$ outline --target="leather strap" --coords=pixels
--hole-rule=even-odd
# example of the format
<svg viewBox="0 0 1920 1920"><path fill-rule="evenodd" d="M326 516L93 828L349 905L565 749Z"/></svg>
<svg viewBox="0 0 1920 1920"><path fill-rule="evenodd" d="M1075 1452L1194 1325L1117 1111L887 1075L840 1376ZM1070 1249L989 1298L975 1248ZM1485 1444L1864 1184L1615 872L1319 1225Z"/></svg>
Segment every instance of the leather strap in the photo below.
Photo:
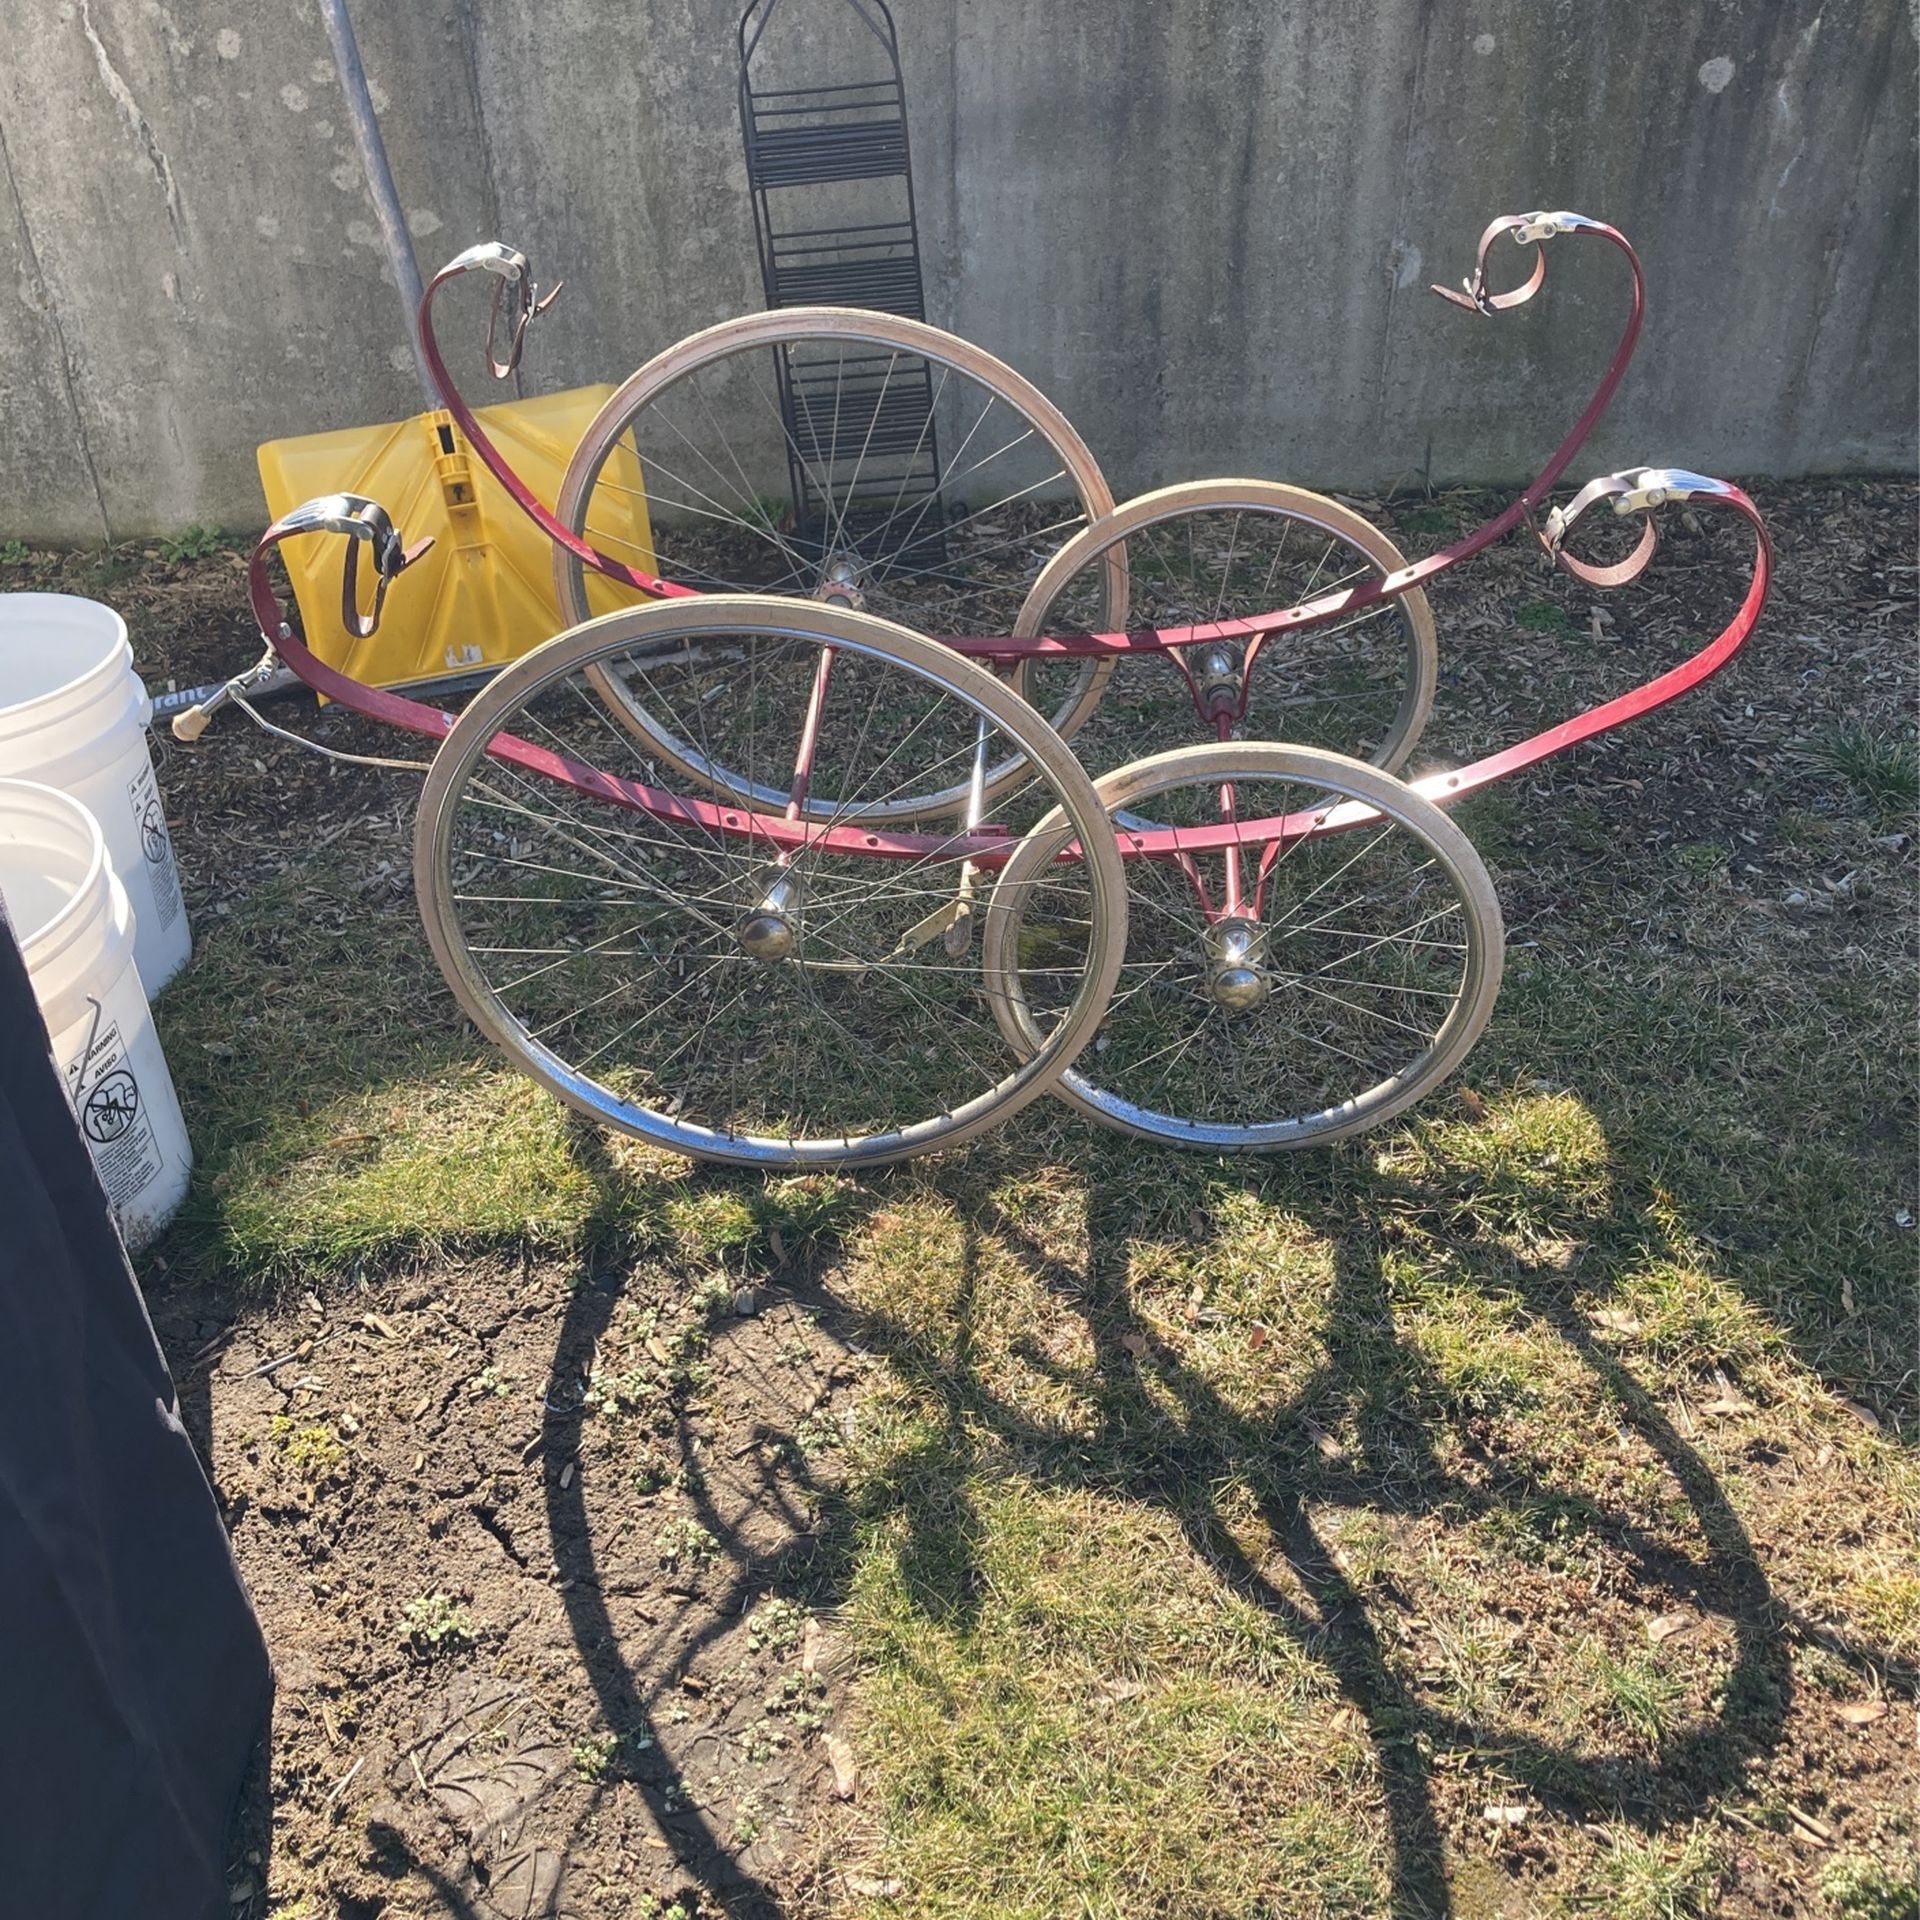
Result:
<svg viewBox="0 0 1920 1920"><path fill-rule="evenodd" d="M1556 563L1575 578L1597 590L1610 590L1629 583L1643 572L1653 557L1657 544L1657 532L1650 518L1643 523L1641 536L1633 552L1620 562L1609 564L1589 563L1563 551L1555 555Z"/></svg>
<svg viewBox="0 0 1920 1920"><path fill-rule="evenodd" d="M550 307L564 287L564 281L558 282L543 296L539 295L529 274L522 274L517 280L499 277L494 285L485 352L489 369L495 379L504 379L515 371L521 358L526 332L532 321ZM496 354L496 338L503 306L510 300L514 303L514 318L507 356L503 362Z"/></svg>
<svg viewBox="0 0 1920 1920"><path fill-rule="evenodd" d="M378 565L373 605L365 616L358 611L357 569L360 547L359 540L349 540L342 576L342 619L349 632L362 639L373 637L378 629L386 593L393 578L424 555L434 544L433 537L429 536L400 550L397 566Z"/></svg>
<svg viewBox="0 0 1920 1920"><path fill-rule="evenodd" d="M1452 303L1487 316L1522 305L1533 297L1545 279L1545 249L1536 242L1531 276L1520 287L1497 294L1487 292L1487 257L1493 242L1503 233L1515 232L1541 217L1535 214L1498 217L1485 228L1478 244L1473 272L1462 282L1464 291L1457 291L1434 283L1430 290Z"/></svg>
<svg viewBox="0 0 1920 1920"><path fill-rule="evenodd" d="M1661 469L1642 467L1596 478L1579 491L1570 502L1548 514L1544 530L1534 530L1549 558L1577 578L1602 590L1624 584L1639 576L1651 559L1658 538L1650 510L1668 501L1689 499L1702 495L1718 497L1730 492L1727 484L1685 469ZM1612 500L1616 514L1641 513L1644 518L1643 532L1633 552L1620 562L1605 566L1581 561L1563 551L1564 536L1590 507L1603 499Z"/></svg>

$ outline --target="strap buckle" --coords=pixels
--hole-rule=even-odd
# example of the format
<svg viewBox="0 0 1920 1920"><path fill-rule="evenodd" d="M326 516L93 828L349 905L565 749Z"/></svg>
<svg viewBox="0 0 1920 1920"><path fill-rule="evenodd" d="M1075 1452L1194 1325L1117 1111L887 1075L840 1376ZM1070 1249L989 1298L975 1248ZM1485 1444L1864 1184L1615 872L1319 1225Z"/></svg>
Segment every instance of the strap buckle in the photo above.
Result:
<svg viewBox="0 0 1920 1920"><path fill-rule="evenodd" d="M1592 228L1599 223L1572 211L1537 212L1515 217L1515 223L1510 229L1516 244L1536 243L1551 236Z"/></svg>
<svg viewBox="0 0 1920 1920"><path fill-rule="evenodd" d="M1615 514L1647 513L1660 506L1701 495L1726 496L1734 491L1728 483L1686 469L1639 467L1623 470L1591 480L1565 505L1549 510L1539 538L1550 557L1557 558L1566 533L1587 510L1603 498L1609 500Z"/></svg>
<svg viewBox="0 0 1920 1920"><path fill-rule="evenodd" d="M1589 586L1606 589L1625 584L1638 576L1651 560L1657 543L1653 509L1699 495L1726 496L1735 492L1727 483L1685 469L1637 467L1598 477L1581 488L1567 504L1548 511L1537 537L1552 562ZM1577 520L1601 499L1608 499L1616 516L1644 515L1643 532L1631 555L1613 565L1598 565L1580 560L1562 550L1565 536Z"/></svg>
<svg viewBox="0 0 1920 1920"><path fill-rule="evenodd" d="M1639 468L1626 471L1615 477L1626 483L1626 489L1613 497L1613 509L1618 514L1645 511L1672 502L1685 500L1699 494L1725 495L1732 491L1727 483L1684 469Z"/></svg>
<svg viewBox="0 0 1920 1920"><path fill-rule="evenodd" d="M523 253L496 240L465 248L435 278L435 285L469 271L483 271L495 276L486 345L487 364L494 378L503 380L518 367L528 325L551 305L565 285L560 281L542 296L533 279L529 261ZM511 333L505 359L498 357L497 346L503 311L511 308Z"/></svg>

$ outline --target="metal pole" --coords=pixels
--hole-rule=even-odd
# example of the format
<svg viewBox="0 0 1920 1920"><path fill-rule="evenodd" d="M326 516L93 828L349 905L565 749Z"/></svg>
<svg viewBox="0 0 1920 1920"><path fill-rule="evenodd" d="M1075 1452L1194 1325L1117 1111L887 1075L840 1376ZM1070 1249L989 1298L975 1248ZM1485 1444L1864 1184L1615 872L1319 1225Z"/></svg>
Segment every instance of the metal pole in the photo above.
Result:
<svg viewBox="0 0 1920 1920"><path fill-rule="evenodd" d="M327 31L368 186L405 311L408 336L422 393L430 410L441 404L427 368L419 332L418 313L423 289L374 109L345 0L319 0L320 12Z"/></svg>

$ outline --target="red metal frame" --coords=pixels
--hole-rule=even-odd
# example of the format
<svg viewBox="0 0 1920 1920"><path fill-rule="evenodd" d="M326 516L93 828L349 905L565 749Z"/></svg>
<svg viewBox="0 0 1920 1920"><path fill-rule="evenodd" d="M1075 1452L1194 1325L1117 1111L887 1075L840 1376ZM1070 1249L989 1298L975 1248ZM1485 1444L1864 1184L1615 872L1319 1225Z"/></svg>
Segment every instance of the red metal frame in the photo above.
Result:
<svg viewBox="0 0 1920 1920"><path fill-rule="evenodd" d="M679 795L615 776L505 733L489 747L496 757L620 806L739 837L758 838L784 854L819 845L834 851L893 858L962 857L984 867L1002 864L1011 849L1004 829L940 835L876 832L853 826L818 828L797 818L797 807L775 816ZM1726 666L1757 626L1771 583L1772 545L1758 510L1742 490L1730 486L1695 496L1700 507L1733 510L1750 524L1756 541L1751 577L1740 607L1719 634L1691 658L1640 687L1449 774L1432 775L1412 783L1414 791L1442 806L1672 702ZM265 558L278 541L302 530L277 523L262 536L249 569L249 594L255 617L286 665L317 691L358 713L434 739L444 739L456 716L392 692L367 687L319 660L300 642L275 599ZM1280 851L1300 839L1351 830L1379 817L1374 809L1350 802L1334 809L1189 829L1115 833L1123 858L1173 858L1189 870L1193 854L1269 842L1262 859L1262 876ZM1223 811L1232 805L1223 789ZM1071 846L1060 857L1077 857Z"/></svg>
<svg viewBox="0 0 1920 1920"><path fill-rule="evenodd" d="M1048 636L1021 641L999 636L938 636L952 650L1001 665L1035 657L1108 657L1229 640L1259 641L1268 634L1308 628L1373 606L1427 583L1503 538L1541 507L1614 397L1635 349L1645 314L1644 280L1637 254L1624 235L1611 226L1576 214L1504 216L1483 230L1466 296L1435 286L1441 297L1490 315L1531 299L1544 281L1546 239L1563 232L1591 234L1617 247L1629 267L1631 286L1627 319L1610 363L1579 418L1536 477L1506 509L1457 542L1401 570L1287 609L1252 618L1171 628ZM433 324L433 304L441 288L473 271L489 271L502 277L495 290L494 320L504 297L519 303L507 360L494 359L489 329L488 365L501 377L517 364L527 325L553 298L539 296L524 256L499 246L470 249L435 275L422 296L419 318L424 357L443 402L479 457L514 500L557 545L607 577L654 597L680 597L699 591L606 557L561 522L516 474L482 428L446 366ZM1485 285L1488 250L1506 232L1536 250L1531 278L1510 293L1489 294Z"/></svg>
<svg viewBox="0 0 1920 1920"><path fill-rule="evenodd" d="M1545 238L1560 232L1588 232L1609 241L1626 257L1632 280L1628 318L1608 369L1573 427L1538 475L1509 507L1451 546L1375 580L1261 616L1182 627L1038 637L956 636L942 642L962 655L999 664L1043 656L1112 657L1228 640L1247 641L1246 671L1268 634L1313 626L1391 600L1491 546L1540 509L1616 391L1637 342L1645 307L1639 260L1622 234L1603 223L1561 214L1506 217L1485 229L1464 295L1436 287L1443 297L1486 314L1530 299L1543 281ZM615 805L766 844L782 859L812 847L876 857L965 859L983 868L1004 864L1012 844L1004 828L937 834L868 831L856 825L819 826L802 820L831 649L825 649L809 705L789 800L780 816L672 793L613 775L508 734L490 743L493 756ZM1702 480L1689 497L1736 512L1749 522L1755 538L1753 569L1743 602L1719 635L1689 660L1626 694L1461 769L1413 782L1413 790L1442 806L1672 701L1722 668L1752 633L1765 603L1771 575L1771 541L1753 502L1737 488ZM1250 842L1264 846L1253 893L1256 912L1274 860L1300 840L1354 829L1381 816L1359 802L1249 822L1237 820L1233 788L1222 787L1220 825L1144 832L1115 829L1122 857L1174 859L1186 874L1208 920L1246 908L1238 851ZM472 249L434 278L421 301L421 329L426 359L449 410L483 462L553 541L602 574L656 597L697 597L696 590L612 562L563 526L515 474L485 434L447 373L431 323L433 296L449 281L482 265L502 275L493 318L508 293L519 302L506 362L487 354L496 371L512 371L529 320L543 308L522 257L496 247ZM297 637L266 576L266 556L279 541L314 527L301 509L270 527L254 551L248 589L255 618L284 663L315 691L362 715L438 740L450 733L456 716L396 693L363 685L316 658ZM1561 552L1560 537L1575 516L1602 497L1628 495L1637 476L1619 475L1591 483L1537 535L1554 560L1594 586L1617 586L1643 569L1652 553L1651 517L1633 555L1613 567L1593 567ZM1537 249L1532 274L1522 286L1501 294L1486 290L1487 249L1504 232ZM1193 855L1227 852L1222 908L1215 912ZM378 591L407 563L394 536L382 560ZM1230 738L1235 712L1211 714L1221 738Z"/></svg>
<svg viewBox="0 0 1920 1920"><path fill-rule="evenodd" d="M419 310L423 358L436 388L470 446L511 497L555 543L603 575L655 598L692 596L699 590L644 573L601 554L565 527L512 468L483 429L453 381L431 326L434 297L444 285L473 271L484 270L497 274L487 342L488 367L497 379L510 375L518 364L528 324L559 294L558 284L544 298L538 294L523 256L496 243L469 249L434 276L423 293ZM493 351L503 301L511 296L517 303L507 357L500 361Z"/></svg>
<svg viewBox="0 0 1920 1920"><path fill-rule="evenodd" d="M618 806L725 834L764 841L775 851L788 854L815 846L869 856L916 859L953 854L982 864L1003 862L1011 849L1005 830L984 829L969 835L874 832L855 826L816 827L790 815L776 816L675 794L635 781L623 779L510 734L501 734L489 746L493 757ZM366 686L319 659L299 639L277 601L267 569L267 555L283 539L311 530L282 520L266 529L248 567L249 600L257 622L285 665L316 692L361 715L431 739L444 740L458 716L390 691Z"/></svg>

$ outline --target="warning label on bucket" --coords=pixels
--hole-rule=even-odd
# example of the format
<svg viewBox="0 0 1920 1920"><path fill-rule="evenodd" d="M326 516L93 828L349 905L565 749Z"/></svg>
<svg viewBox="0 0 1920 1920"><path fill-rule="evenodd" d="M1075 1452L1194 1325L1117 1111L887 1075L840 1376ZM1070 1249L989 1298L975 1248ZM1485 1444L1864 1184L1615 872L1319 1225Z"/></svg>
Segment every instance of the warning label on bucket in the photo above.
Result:
<svg viewBox="0 0 1920 1920"><path fill-rule="evenodd" d="M117 1025L108 1025L96 1032L86 1050L65 1069L69 1097L79 1118L98 1172L111 1202L117 1207L132 1201L163 1168L154 1132L142 1104L139 1086L128 1062Z"/></svg>
<svg viewBox="0 0 1920 1920"><path fill-rule="evenodd" d="M128 786L131 810L139 827L141 846L154 903L156 927L164 931L172 926L184 909L177 870L154 772L149 763Z"/></svg>

